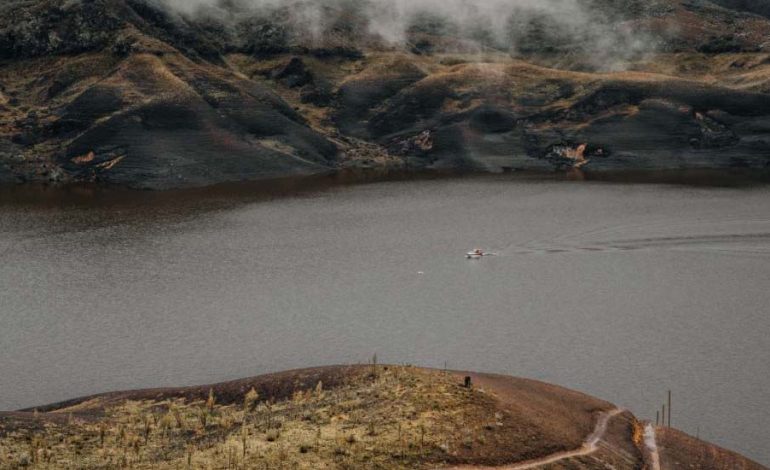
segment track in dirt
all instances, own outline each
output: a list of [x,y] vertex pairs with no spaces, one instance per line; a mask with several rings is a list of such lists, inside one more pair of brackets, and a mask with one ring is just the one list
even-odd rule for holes
[[660,461],[660,457],[657,445],[656,438],[655,429],[651,423],[648,423],[645,428],[644,439],[645,446],[650,458],[651,470],[661,470]]
[[489,469],[504,470],[526,470],[540,467],[552,464],[563,460],[590,455],[598,449],[598,445],[606,433],[610,420],[614,417],[626,411],[624,409],[617,408],[608,412],[602,412],[599,416],[595,429],[586,439],[583,445],[578,449],[557,453],[543,458],[530,461],[503,466],[492,467],[472,466],[462,466],[452,467],[446,470],[485,470]]

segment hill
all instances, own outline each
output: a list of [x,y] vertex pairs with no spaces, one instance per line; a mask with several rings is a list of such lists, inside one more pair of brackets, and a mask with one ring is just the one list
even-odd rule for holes
[[166,188],[329,172],[342,168],[461,169],[492,171],[526,169],[548,170],[580,168],[585,170],[770,167],[770,22],[760,2],[688,0],[552,0],[542,3],[523,1],[514,10],[479,8],[465,11],[454,0],[441,9],[426,0],[400,16],[376,10],[377,3],[339,0],[262,2],[258,8],[246,1],[225,0],[197,8],[175,8],[159,0],[10,0],[0,6],[0,181],[94,181],[144,188]]
[[367,468],[522,469],[527,468],[614,469],[737,468],[762,470],[763,466],[671,429],[653,427],[610,403],[545,383],[503,376],[417,369],[413,367],[372,365],[310,369],[274,374],[209,386],[122,392],[94,396],[22,412],[0,414],[0,468],[168,468]]

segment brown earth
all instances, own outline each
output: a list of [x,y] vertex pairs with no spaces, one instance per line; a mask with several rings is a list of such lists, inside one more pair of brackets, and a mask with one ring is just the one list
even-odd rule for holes
[[[405,366],[329,366],[281,373],[207,386],[108,393],[29,410],[0,414],[0,468],[17,468],[22,464],[42,468],[171,468],[189,464],[194,468],[455,468],[637,469],[652,468],[642,436],[644,424],[630,413],[598,399],[542,382],[497,375],[429,370]],[[670,429],[657,429],[661,469],[690,468],[765,468],[739,456]],[[472,388],[464,387],[464,377],[471,377]]]
[[706,468],[716,470],[761,470],[766,468],[735,453],[704,442],[675,429],[667,428],[661,428],[656,431],[661,460],[661,467],[666,470],[675,470],[695,468]]

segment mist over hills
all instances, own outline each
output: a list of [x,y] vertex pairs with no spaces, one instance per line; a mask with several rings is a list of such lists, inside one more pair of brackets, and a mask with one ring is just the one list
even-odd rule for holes
[[0,181],[98,181],[140,187],[163,188],[323,172],[348,167],[502,169],[606,169],[768,167],[770,152],[770,24],[764,2],[733,0],[549,0],[545,1],[459,0],[378,1],[328,0],[320,2],[297,0],[10,0],[0,6]]

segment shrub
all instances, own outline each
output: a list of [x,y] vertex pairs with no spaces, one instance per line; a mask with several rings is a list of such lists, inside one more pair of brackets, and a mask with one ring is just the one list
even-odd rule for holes
[[304,443],[299,445],[299,451],[301,454],[305,454],[311,451],[313,446],[307,443]]
[[266,436],[266,440],[269,442],[274,442],[279,439],[280,435],[280,431],[277,429],[271,429],[267,431]]
[[259,399],[259,395],[253,387],[249,391],[244,397],[244,409],[247,411],[254,411]]
[[31,465],[32,464],[32,460],[30,456],[28,456],[30,455],[25,453],[20,456],[18,462],[18,466],[21,467],[27,467]]
[[209,415],[209,411],[205,408],[201,408],[199,411],[198,416],[199,421],[201,425],[202,429],[206,429],[208,422]]

